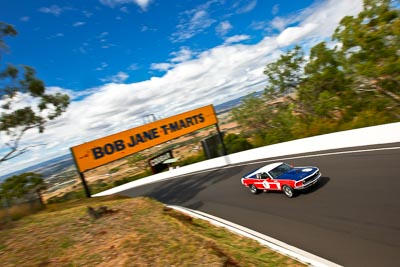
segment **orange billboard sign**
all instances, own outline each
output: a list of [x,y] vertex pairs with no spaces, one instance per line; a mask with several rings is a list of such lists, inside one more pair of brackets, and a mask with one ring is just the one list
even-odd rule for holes
[[95,140],[79,145],[70,148],[74,158],[78,169],[81,173],[127,156],[132,154],[168,141],[211,125],[217,124],[218,121],[212,104],[204,107],[193,110],[160,120],[141,126]]

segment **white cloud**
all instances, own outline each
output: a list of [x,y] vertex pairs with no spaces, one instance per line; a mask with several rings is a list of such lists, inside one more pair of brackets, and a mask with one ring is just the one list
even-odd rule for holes
[[[316,23],[318,25],[313,34],[317,36],[322,35],[326,36],[332,34],[335,29],[342,18],[348,14],[356,15],[363,10],[362,9],[363,2],[362,0],[344,1],[345,0],[339,1],[330,0],[314,6],[306,11],[302,19],[302,25],[304,25]],[[332,21],[336,21],[338,23],[332,23]]]
[[276,17],[270,22],[270,26],[274,29],[276,29],[280,31],[284,30],[287,26],[288,25],[292,23],[296,22],[296,18],[294,17],[288,17],[284,18],[280,17]]
[[193,52],[187,47],[181,47],[179,51],[177,52],[172,52],[171,55],[174,56],[171,60],[171,62],[181,62],[186,61],[192,58],[193,54]]
[[148,5],[153,1],[151,0],[135,0],[133,1],[143,9],[141,10],[147,10]]
[[44,133],[40,135],[35,131],[28,132],[23,141],[24,144],[48,143],[50,147],[46,150],[42,147],[6,163],[0,173],[5,173],[8,168],[16,169],[58,156],[69,153],[68,148],[75,145],[137,126],[142,123],[142,116],[151,113],[159,117],[166,117],[209,104],[219,104],[254,91],[262,90],[266,84],[266,78],[263,72],[266,64],[275,60],[289,47],[299,42],[306,46],[322,40],[327,40],[343,16],[350,15],[356,15],[362,8],[362,1],[332,0],[309,8],[307,16],[303,16],[294,27],[283,29],[281,33],[275,36],[267,36],[256,44],[249,45],[241,44],[233,44],[235,40],[245,40],[246,36],[233,36],[230,43],[226,43],[190,57],[189,48],[181,48],[175,53],[171,54],[175,60],[175,64],[169,63],[153,64],[152,69],[163,70],[167,72],[161,77],[156,77],[140,82],[128,84],[121,84],[128,78],[128,74],[121,72],[104,80],[111,83],[95,88],[90,88],[84,92],[76,93],[71,90],[51,87],[50,91],[68,92],[74,100],[66,112],[60,117],[49,123]]
[[235,35],[230,37],[225,40],[225,44],[229,44],[236,43],[247,40],[251,39],[250,38],[250,36],[246,35]]
[[108,67],[108,64],[106,62],[102,62],[100,66],[95,69],[95,70],[100,71],[101,71]]
[[25,17],[22,17],[21,16],[20,21],[26,22],[30,21],[30,17],[28,16],[23,16]]
[[101,39],[109,35],[109,32],[103,32],[96,37],[99,39]]
[[134,63],[130,65],[127,69],[131,71],[138,70],[139,68],[139,66],[135,63]]
[[[152,0],[100,0],[101,5],[102,4],[110,7],[113,8],[120,5],[129,4],[135,4],[139,6],[143,11],[147,11],[147,9]],[[120,11],[124,12],[126,11],[122,10]]]
[[57,5],[53,5],[49,7],[43,7],[39,8],[39,11],[43,13],[51,14],[55,16],[59,16],[63,11],[70,9],[71,8],[60,7]]
[[242,7],[237,10],[236,13],[240,14],[249,12],[253,10],[256,6],[257,4],[257,0],[253,0],[249,2],[249,3]]
[[77,21],[79,22],[75,22],[73,25],[73,27],[78,27],[82,26],[86,24],[86,22]]
[[177,65],[178,64],[192,59],[192,58],[197,54],[193,52],[187,47],[181,47],[179,51],[170,53],[172,57],[169,61],[171,62],[159,63],[155,63],[151,64],[150,69],[152,70],[163,71],[167,71],[171,69]]
[[281,46],[287,46],[295,43],[302,39],[303,37],[311,32],[319,26],[315,23],[309,23],[299,27],[290,27],[284,30],[277,38],[277,43]]
[[[328,0],[320,2],[317,2],[309,7],[299,12],[290,15],[286,17],[275,17],[270,23],[271,28],[281,31],[286,31],[291,28],[286,27],[293,25],[294,28],[298,27],[297,31],[289,30],[298,35],[300,30],[309,31],[313,24],[317,26],[312,32],[317,35],[330,35],[338,25],[336,24],[347,14],[357,15],[362,9],[362,0],[347,1],[343,0],[340,1]],[[336,23],[332,23],[332,21],[338,21]],[[288,35],[288,32],[284,33]]]
[[202,32],[214,24],[217,20],[210,18],[209,14],[207,10],[214,1],[210,1],[205,4],[194,9],[186,11],[182,13],[180,18],[180,22],[177,26],[177,31],[172,34],[171,38],[170,38],[172,42],[181,42],[185,41]]
[[121,7],[120,10],[121,12],[129,14],[129,11],[127,7],[125,6],[123,7]]
[[122,83],[128,79],[129,77],[130,76],[126,73],[121,71],[116,74],[112,76],[107,77],[99,80],[103,81],[102,82]]
[[255,30],[265,30],[270,24],[266,21],[255,21],[251,23],[250,28],[251,28]]
[[93,16],[93,13],[89,12],[90,11],[83,10],[82,12],[85,17],[89,18]]
[[279,11],[279,4],[275,4],[272,9],[271,13],[274,15],[276,15]]
[[151,64],[150,68],[151,70],[166,71],[172,68],[174,65],[170,63],[155,63]]
[[233,27],[229,21],[224,21],[222,22],[221,22],[217,25],[216,30],[217,34],[221,35],[222,36],[226,35],[228,32],[228,31],[232,29]]
[[65,89],[60,87],[54,86],[50,86],[52,87],[46,87],[46,92],[52,94],[59,93],[63,94],[67,94],[70,98],[72,100],[74,100],[81,99],[94,93],[98,91],[98,89],[96,88],[91,88],[81,91],[75,91],[71,89]]
[[64,33],[57,33],[57,34],[47,37],[47,39],[52,39],[57,38],[64,37]]

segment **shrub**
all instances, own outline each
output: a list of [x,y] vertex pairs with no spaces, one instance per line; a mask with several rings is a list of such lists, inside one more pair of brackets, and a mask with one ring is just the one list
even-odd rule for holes
[[241,135],[231,134],[229,134],[224,137],[224,141],[226,148],[228,154],[234,153],[246,150],[253,148],[253,145],[245,138]]

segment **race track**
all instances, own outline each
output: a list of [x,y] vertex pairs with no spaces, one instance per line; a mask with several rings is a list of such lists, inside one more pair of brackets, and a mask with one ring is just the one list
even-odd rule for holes
[[[126,190],[118,194],[133,196],[150,196],[166,204],[182,206],[202,211],[233,222],[267,235],[344,266],[397,266],[400,258],[400,168],[400,143],[356,148],[349,148],[345,150],[326,151],[309,154],[281,157],[271,161],[279,161],[283,158],[290,158],[283,161],[299,166],[318,166],[323,174],[317,186],[293,199],[288,199],[281,193],[264,193],[257,195],[252,195],[249,190],[240,184],[240,177],[251,170],[266,164],[266,162],[248,163],[242,166],[231,166],[217,170],[202,172]],[[361,152],[349,152],[354,150],[369,150]]]

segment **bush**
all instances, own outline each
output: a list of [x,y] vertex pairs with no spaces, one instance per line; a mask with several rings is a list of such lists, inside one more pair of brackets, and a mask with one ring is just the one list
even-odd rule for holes
[[396,120],[396,119],[391,117],[390,115],[385,112],[374,110],[365,110],[365,111],[358,112],[351,122],[345,123],[341,125],[340,130],[345,130],[358,128],[371,126],[389,123],[397,121]]
[[226,148],[228,154],[234,153],[246,150],[253,148],[253,145],[245,138],[241,135],[231,134],[229,134],[224,137],[224,141]]
[[[10,206],[11,207],[5,208],[0,208],[0,224],[3,222],[19,220],[19,219],[35,213],[44,209],[45,207],[40,201],[39,199],[34,199],[29,201],[21,203],[15,203]],[[2,201],[4,200],[0,199],[0,203],[4,202]]]

